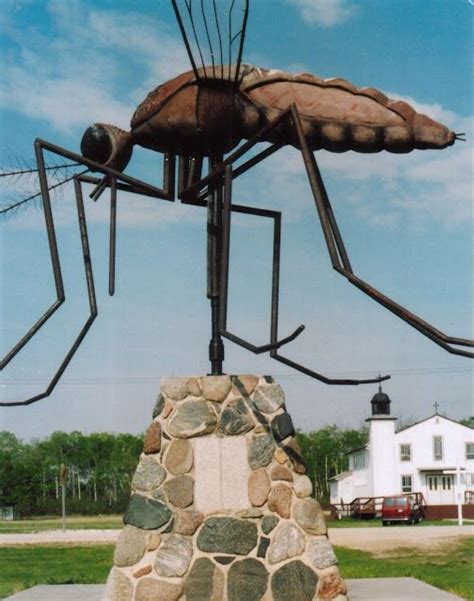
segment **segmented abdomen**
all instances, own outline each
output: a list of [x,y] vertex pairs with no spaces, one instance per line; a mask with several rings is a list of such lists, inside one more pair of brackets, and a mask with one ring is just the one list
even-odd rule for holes
[[374,88],[357,88],[343,79],[322,79],[310,74],[291,75],[287,72],[255,68],[247,70],[239,90],[251,100],[269,120],[295,104],[302,118],[304,128],[314,150],[323,148],[335,152],[351,150],[368,153],[384,150],[399,153],[406,153],[416,149],[441,149],[453,144],[456,135],[443,125],[416,111],[406,102],[392,100]]

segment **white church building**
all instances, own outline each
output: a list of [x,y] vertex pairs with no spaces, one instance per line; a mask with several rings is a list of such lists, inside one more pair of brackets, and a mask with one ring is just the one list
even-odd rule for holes
[[390,415],[390,398],[380,388],[371,401],[372,415],[367,420],[369,427],[369,443],[364,447],[349,452],[349,470],[331,479],[330,487],[331,505],[350,503],[359,497],[380,497],[413,492],[422,492],[428,506],[454,506],[460,500],[462,504],[474,504],[474,429],[436,413],[396,433],[396,418]]

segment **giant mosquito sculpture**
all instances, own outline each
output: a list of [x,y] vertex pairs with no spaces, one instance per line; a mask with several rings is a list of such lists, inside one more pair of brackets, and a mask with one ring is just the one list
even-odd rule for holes
[[[95,185],[91,197],[96,201],[108,187],[111,201],[110,228],[109,293],[114,294],[117,193],[122,190],[172,202],[176,196],[184,203],[207,208],[207,291],[212,313],[212,337],[208,348],[213,374],[221,374],[224,355],[223,337],[254,353],[269,353],[272,358],[324,383],[348,385],[379,382],[391,376],[368,379],[332,379],[299,364],[280,353],[279,349],[296,338],[305,328],[301,325],[289,336],[278,339],[279,272],[281,212],[235,204],[232,200],[232,181],[286,145],[292,145],[301,152],[332,266],[352,284],[450,353],[473,358],[474,353],[459,347],[474,347],[473,341],[447,335],[387,297],[354,274],[313,151],[323,148],[335,152],[351,150],[367,153],[383,151],[406,153],[416,149],[444,149],[462,136],[416,111],[405,102],[391,100],[374,88],[357,88],[343,79],[321,79],[309,74],[292,75],[283,71],[267,70],[243,64],[242,57],[250,0],[170,0],[193,69],[154,89],[134,112],[129,133],[110,125],[96,124],[87,129],[81,143],[82,156],[40,139],[34,144],[43,210],[45,217],[57,299],[6,356],[0,364],[3,369],[65,301],[65,297],[50,197],[48,183],[45,150],[86,169],[63,180],[74,183],[90,309],[90,315],[45,391],[25,400],[0,405],[28,405],[48,396],[53,390],[97,316],[97,310],[82,191],[83,183]],[[248,214],[273,220],[273,261],[270,342],[257,346],[227,330],[227,309],[231,212]],[[135,144],[164,154],[163,188],[158,188],[124,173]],[[248,159],[248,153],[261,141],[271,144]],[[209,164],[207,176],[201,177],[204,158]],[[29,198],[3,208],[5,214]],[[179,164],[176,194],[175,176],[177,156]],[[239,27],[234,34],[236,14]]]

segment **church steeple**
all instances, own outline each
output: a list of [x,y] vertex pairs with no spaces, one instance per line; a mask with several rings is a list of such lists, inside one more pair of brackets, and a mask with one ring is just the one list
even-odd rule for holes
[[390,405],[391,401],[388,395],[382,391],[382,387],[379,383],[379,388],[378,392],[373,397],[371,401],[372,409],[372,416],[385,415],[390,415]]

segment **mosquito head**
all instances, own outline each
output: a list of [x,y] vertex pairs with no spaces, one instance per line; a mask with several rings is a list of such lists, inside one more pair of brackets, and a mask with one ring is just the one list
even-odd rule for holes
[[94,124],[87,129],[82,138],[81,145],[81,149],[82,155],[86,158],[119,171],[123,171],[131,158],[133,146],[131,134],[120,129],[112,125],[102,124]]

